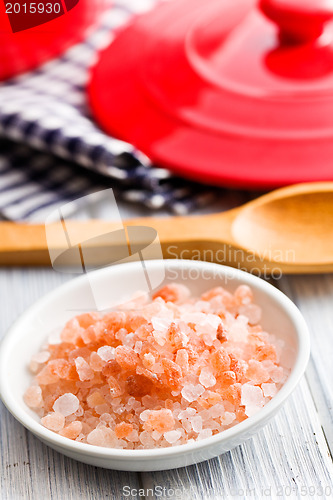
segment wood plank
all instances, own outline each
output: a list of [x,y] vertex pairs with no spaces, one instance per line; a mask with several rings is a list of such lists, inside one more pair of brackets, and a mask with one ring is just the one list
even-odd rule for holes
[[332,456],[333,456],[333,338],[333,275],[319,275],[315,276],[284,277],[278,285],[298,306],[302,312],[309,326],[311,337],[311,357],[306,376],[309,385]]
[[320,498],[323,487],[333,497],[333,466],[314,404],[305,379],[303,379],[301,384],[270,424],[254,437],[241,446],[215,459],[183,469],[142,474],[144,488],[156,490],[154,498],[158,498],[158,487],[164,486],[170,491],[166,498],[197,499],[254,498]]
[[[0,500],[49,500],[53,499],[76,500],[80,499],[89,500],[103,499],[138,498],[130,496],[124,496],[120,493],[126,485],[136,489],[140,489],[140,477],[136,473],[109,471],[86,465],[70,459],[52,450],[38,440],[11,416],[2,403],[0,403],[0,471]],[[0,270],[0,292],[1,304],[0,327],[0,339],[11,324],[29,305],[49,291],[72,277],[71,275],[58,274],[51,270]]]

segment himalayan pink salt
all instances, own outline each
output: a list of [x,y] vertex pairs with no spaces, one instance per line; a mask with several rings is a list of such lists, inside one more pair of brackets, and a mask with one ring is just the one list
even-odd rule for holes
[[216,384],[216,379],[213,374],[211,370],[208,368],[203,368],[201,371],[199,378],[199,381],[205,388],[212,387]]
[[190,418],[190,421],[193,431],[197,433],[201,432],[203,424],[201,416],[195,416]]
[[167,431],[173,429],[175,422],[174,418],[172,414],[171,410],[165,409],[160,409],[162,410],[151,411],[144,425],[145,430],[155,430],[158,432],[162,433]]
[[210,428],[206,428],[201,431],[198,437],[198,440],[200,440],[208,438],[212,436],[213,434],[212,430]]
[[176,363],[180,368],[182,370],[182,374],[185,375],[188,373],[189,369],[189,355],[187,350],[185,349],[178,349],[176,355]]
[[27,405],[31,408],[36,408],[34,409],[41,408],[43,405],[43,400],[42,391],[40,387],[38,386],[30,386],[26,391],[24,395],[24,400]]
[[114,358],[115,354],[115,349],[109,346],[101,346],[97,351],[98,356],[104,361],[108,362],[109,361]]
[[261,363],[256,360],[249,360],[246,375],[253,383],[254,384],[261,384],[267,382],[270,378],[269,372],[263,367]]
[[261,386],[263,393],[265,397],[273,397],[276,395],[277,391],[277,389],[276,384],[272,383],[263,383]]
[[239,308],[239,313],[247,318],[250,325],[254,325],[258,324],[261,318],[261,311],[260,307],[254,304],[249,304],[243,306]]
[[152,353],[147,353],[143,355],[142,362],[145,368],[150,369],[155,365],[155,358]]
[[79,421],[74,421],[59,431],[59,434],[64,437],[74,440],[79,436],[82,431],[83,426],[81,422]]
[[241,399],[242,405],[249,406],[255,406],[259,407],[263,406],[264,402],[263,394],[262,390],[259,386],[255,386],[249,383],[247,383],[242,386],[241,395]]
[[160,290],[154,295],[154,299],[158,297],[162,298],[166,302],[181,302],[186,300],[190,295],[189,290],[184,285],[176,284],[171,284],[166,286]]
[[104,426],[93,430],[88,434],[87,439],[87,443],[97,446],[111,447],[115,447],[117,443],[117,438],[115,432],[109,428]]
[[182,373],[180,367],[174,362],[168,359],[162,359],[162,364],[167,381],[170,387],[175,388],[179,387],[179,381],[182,375]]
[[60,397],[56,400],[53,406],[54,411],[61,414],[65,417],[71,415],[77,411],[79,407],[79,400],[75,395],[70,393],[66,393]]
[[180,419],[184,419],[189,418],[197,413],[195,409],[190,407],[182,411],[178,414],[178,418]]
[[77,357],[75,360],[75,364],[77,372],[81,381],[84,381],[92,379],[94,377],[94,373],[90,366],[85,360],[83,357]]
[[98,406],[99,405],[103,405],[105,402],[105,400],[100,391],[95,391],[87,397],[87,403],[89,407],[94,408]]
[[166,432],[165,431],[164,436],[165,440],[169,443],[172,444],[176,443],[181,437],[181,432],[178,430],[174,430]]
[[184,399],[190,402],[196,401],[205,391],[204,387],[203,386],[199,384],[195,385],[191,384],[188,384],[183,387],[181,393]]
[[58,432],[63,429],[65,422],[65,418],[62,414],[55,412],[53,412],[43,417],[41,420],[42,425],[48,429],[53,431]]
[[200,297],[191,297],[188,288],[172,283],[160,290],[150,302],[142,294],[119,309],[102,317],[95,313],[84,314],[70,320],[65,326],[59,339],[51,339],[31,361],[30,367],[35,376],[31,386],[24,395],[24,402],[40,416],[42,425],[66,438],[94,445],[134,450],[177,445],[208,438],[233,426],[254,415],[277,393],[289,373],[279,364],[283,346],[275,337],[264,331],[259,323],[261,310],[254,302],[252,290],[246,286],[238,287],[233,294],[221,287],[208,291]]
[[115,350],[115,359],[120,366],[124,369],[129,370],[135,370],[136,367],[138,363],[138,358],[139,360],[138,354],[136,353],[131,349],[127,347],[122,346],[118,346]]
[[117,437],[117,438],[121,439],[126,438],[131,434],[133,430],[133,426],[130,424],[125,422],[121,422],[115,426],[115,433]]
[[220,403],[217,403],[209,409],[209,413],[210,417],[215,418],[221,417],[224,413],[224,405]]
[[234,296],[237,303],[241,305],[247,305],[252,303],[253,299],[253,293],[250,287],[246,285],[240,285],[235,291]]
[[223,416],[221,416],[221,421],[222,425],[229,425],[234,421],[236,417],[235,413],[229,412],[225,412]]

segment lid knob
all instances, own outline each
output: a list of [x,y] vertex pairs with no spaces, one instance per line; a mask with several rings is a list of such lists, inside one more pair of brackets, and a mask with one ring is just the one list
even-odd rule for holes
[[315,41],[322,35],[326,23],[333,20],[333,0],[260,0],[259,7],[265,15],[279,26],[280,30],[280,36],[282,44],[303,44]]

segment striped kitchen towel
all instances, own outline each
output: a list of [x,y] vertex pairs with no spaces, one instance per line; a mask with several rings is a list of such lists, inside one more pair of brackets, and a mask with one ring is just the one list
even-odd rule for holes
[[166,209],[179,214],[188,213],[216,198],[216,190],[175,177],[167,170],[152,166],[147,158],[130,145],[104,134],[91,119],[86,102],[85,90],[89,68],[96,60],[97,52],[111,41],[115,30],[139,10],[150,8],[159,0],[120,0],[112,2],[112,8],[103,17],[102,24],[84,42],[73,47],[61,57],[46,64],[37,70],[0,84],[0,216],[17,221],[42,221],[47,213],[58,205],[107,187],[113,187],[119,199],[140,203],[152,209]]

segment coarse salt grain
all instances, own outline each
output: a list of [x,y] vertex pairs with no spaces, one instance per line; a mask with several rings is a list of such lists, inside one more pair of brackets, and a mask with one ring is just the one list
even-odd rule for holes
[[205,391],[204,387],[202,385],[198,384],[194,385],[192,384],[188,384],[183,387],[183,388],[181,392],[182,395],[187,401],[192,402],[196,401]]
[[181,432],[177,430],[172,430],[174,431],[169,431],[164,433],[164,437],[167,442],[171,444],[172,444],[178,441],[181,437]]
[[247,383],[242,386],[241,393],[241,401],[242,405],[249,406],[255,406],[260,407],[264,405],[264,399],[262,390],[259,386],[255,386]]
[[79,400],[75,395],[70,393],[66,393],[57,399],[53,405],[53,407],[54,411],[59,413],[63,415],[65,417],[73,414],[78,410],[79,406]]
[[201,371],[199,378],[200,383],[205,387],[207,388],[212,387],[216,384],[216,379],[213,374],[211,370],[208,368],[203,368]]
[[97,351],[98,356],[104,361],[108,362],[109,361],[114,358],[115,349],[109,346],[101,346]]
[[261,387],[262,387],[263,393],[265,397],[273,397],[276,395],[277,391],[277,389],[276,384],[272,383],[263,383]]

